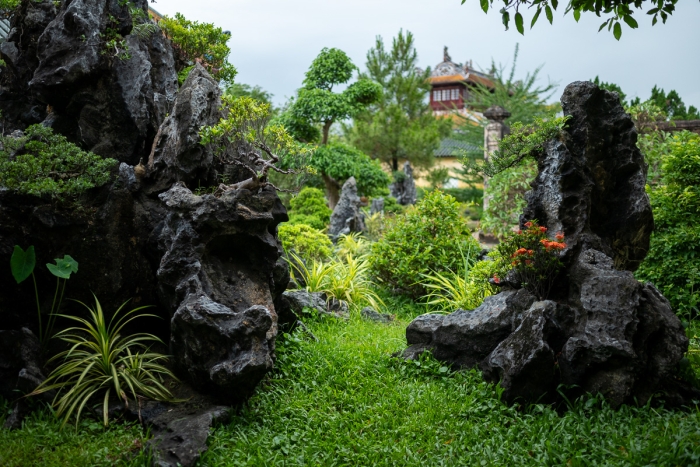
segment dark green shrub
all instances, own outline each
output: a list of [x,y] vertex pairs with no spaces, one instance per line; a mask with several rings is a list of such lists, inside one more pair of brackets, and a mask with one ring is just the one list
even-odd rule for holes
[[284,249],[287,253],[294,252],[305,261],[322,260],[328,259],[332,252],[332,243],[326,234],[306,224],[292,224],[284,223],[279,226],[278,230],[278,234]]
[[358,193],[365,196],[382,195],[387,194],[390,178],[382,169],[378,161],[371,158],[354,147],[341,143],[330,143],[318,147],[310,158],[309,165],[321,173],[333,178],[341,184],[346,180],[354,176],[357,182]]
[[79,195],[89,189],[106,184],[111,178],[111,172],[118,162],[113,159],[105,159],[92,153],[84,151],[61,135],[56,134],[49,128],[39,125],[31,125],[20,138],[0,137],[0,186],[25,194],[40,196],[46,195],[58,200]]
[[439,191],[434,191],[427,194],[415,207],[408,209],[405,214],[397,216],[382,238],[372,246],[371,262],[373,271],[379,280],[391,288],[414,298],[418,298],[426,294],[426,289],[420,282],[424,281],[424,274],[451,271],[460,274],[463,267],[462,252],[471,249],[479,249],[478,243],[472,238],[464,220],[459,216],[459,205],[454,198]]
[[668,139],[669,153],[663,160],[661,182],[658,186],[648,189],[653,210],[655,226],[648,255],[636,273],[638,279],[654,283],[669,300],[676,313],[687,318],[697,316],[700,299],[700,136],[687,132],[681,132]]
[[289,214],[290,220],[290,224],[305,224],[319,230],[325,229],[329,224],[332,211],[327,205],[323,191],[317,188],[306,187],[299,192],[297,196],[293,197],[290,201],[291,207]]

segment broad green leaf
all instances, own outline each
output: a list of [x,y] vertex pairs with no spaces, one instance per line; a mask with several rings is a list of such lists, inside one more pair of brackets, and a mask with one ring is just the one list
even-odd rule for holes
[[[488,12],[489,4],[489,0],[480,0],[480,4],[483,11],[486,13]],[[466,0],[463,0],[462,3],[463,4]]]
[[515,21],[517,31],[523,35],[524,35],[523,19],[522,15],[518,12],[516,12],[515,17]]
[[543,10],[539,6],[531,22],[531,28],[533,27],[538,19],[541,12]]
[[551,0],[551,4],[554,9],[556,10],[558,6],[558,0]]
[[12,274],[18,284],[27,279],[32,273],[35,267],[36,261],[34,246],[29,246],[25,252],[20,246],[15,245],[13,253],[11,257],[11,266]]
[[621,26],[619,22],[615,22],[615,24],[613,30],[613,34],[617,41],[618,40],[619,42],[622,32]]
[[577,23],[580,19],[581,11],[579,9],[575,9],[573,12],[574,19],[575,19]]
[[626,15],[622,17],[624,18],[623,19],[628,26],[633,29],[634,29],[638,28],[638,24],[636,20],[631,16],[630,15]]
[[551,8],[548,4],[545,8],[545,9],[546,16],[551,25],[553,22],[553,13]]
[[55,276],[59,278],[66,279],[70,278],[71,273],[78,273],[78,263],[69,255],[64,255],[63,259],[56,258],[55,261],[56,264],[52,264],[48,263],[46,265],[50,272]]
[[502,21],[504,25],[506,30],[508,30],[509,26],[510,14],[504,9],[501,10],[502,16]]

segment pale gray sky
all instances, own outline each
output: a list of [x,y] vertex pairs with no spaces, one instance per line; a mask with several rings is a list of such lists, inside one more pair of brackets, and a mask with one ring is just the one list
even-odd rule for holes
[[151,6],[163,14],[183,13],[189,19],[214,23],[233,33],[229,44],[232,50],[229,60],[238,68],[237,82],[260,86],[274,94],[275,103],[283,103],[300,86],[310,63],[323,47],[335,47],[344,50],[360,68],[364,68],[366,53],[374,44],[375,36],[381,35],[388,44],[401,28],[413,32],[421,67],[433,66],[441,61],[443,46],[447,45],[454,61],[463,62],[471,59],[475,65],[487,70],[492,60],[510,64],[515,44],[520,43],[517,78],[543,64],[541,78],[559,82],[558,98],[566,85],[572,81],[591,79],[597,75],[603,80],[618,83],[630,97],[648,98],[652,86],[658,85],[666,90],[676,89],[687,104],[700,108],[700,1],[684,0],[678,3],[676,13],[664,24],[651,25],[651,18],[644,14],[636,14],[641,27],[634,31],[623,25],[623,36],[618,43],[608,31],[596,32],[602,20],[585,13],[577,24],[570,15],[562,18],[562,11],[554,15],[554,25],[549,25],[542,14],[536,26],[522,36],[513,29],[504,32],[497,10],[484,14],[480,9],[478,0],[467,0],[463,6],[459,0],[160,0]]

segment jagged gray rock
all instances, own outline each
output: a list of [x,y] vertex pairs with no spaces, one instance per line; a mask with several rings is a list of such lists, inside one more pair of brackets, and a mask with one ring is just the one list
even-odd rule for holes
[[367,306],[362,309],[360,313],[362,317],[368,320],[387,324],[393,322],[395,319],[395,315],[381,313],[377,312],[374,308]]
[[[134,165],[151,145],[156,132],[172,105],[178,86],[172,48],[162,34],[153,34],[144,40],[131,34],[132,20],[128,4],[115,1],[78,0],[61,3],[44,0],[21,6],[19,14],[14,15],[7,41],[0,46],[0,53],[12,72],[3,80],[0,92],[0,108],[5,116],[11,116],[11,126],[20,128],[41,121],[93,152]],[[121,55],[115,50],[106,50],[106,38],[110,34],[118,34],[124,38]],[[147,12],[148,0],[137,0],[131,3]]]
[[411,205],[416,203],[417,197],[417,192],[414,178],[413,177],[413,168],[407,160],[403,167],[403,172],[400,179],[392,183],[389,187],[391,196],[395,198],[400,205]]
[[461,367],[480,366],[487,380],[500,383],[505,401],[547,401],[557,398],[557,387],[563,383],[572,398],[583,392],[600,393],[615,407],[625,403],[645,404],[654,394],[662,394],[667,403],[679,405],[700,398],[700,393],[677,378],[678,365],[689,344],[680,321],[673,313],[668,302],[652,284],[639,284],[632,274],[647,253],[653,222],[649,201],[645,193],[646,167],[636,144],[634,125],[614,94],[600,89],[590,82],[577,82],[567,86],[562,98],[563,111],[572,117],[562,137],[546,143],[543,157],[538,162],[539,173],[526,197],[528,204],[520,220],[522,229],[527,221],[536,219],[552,233],[564,232],[567,245],[562,256],[564,267],[555,282],[549,300],[535,302],[534,297],[524,298],[525,289],[513,290],[518,284],[508,283],[499,294],[488,298],[474,311],[461,310],[441,318],[420,317],[407,327],[408,348],[404,353],[405,358],[412,358],[428,349],[439,359]]
[[370,214],[373,215],[379,212],[383,212],[384,211],[385,201],[383,197],[380,197],[372,199],[370,209]]
[[289,316],[283,322],[292,322],[299,318],[303,317],[304,309],[315,310],[319,316],[330,316],[343,319],[349,318],[349,308],[347,303],[334,298],[330,298],[323,292],[311,292],[304,290],[287,290],[282,295],[280,308],[281,312]]
[[350,177],[343,185],[340,198],[331,216],[328,234],[334,242],[339,236],[355,232],[362,232],[366,230],[364,222],[364,215],[360,209],[362,202],[357,193],[357,184],[354,177]]

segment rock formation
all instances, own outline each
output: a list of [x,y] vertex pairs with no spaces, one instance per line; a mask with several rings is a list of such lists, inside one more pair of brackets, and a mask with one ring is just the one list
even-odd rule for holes
[[[86,149],[121,161],[109,184],[89,191],[74,206],[0,189],[0,258],[9,261],[14,245],[35,246],[38,266],[69,253],[79,262],[79,271],[67,282],[66,297],[89,302],[93,291],[109,314],[128,299],[130,306],[154,305],[151,311],[163,319],[138,322],[138,331],[152,332],[169,342],[174,370],[182,380],[211,398],[212,403],[229,405],[244,400],[273,364],[279,300],[289,281],[289,270],[277,234],[277,225],[289,218],[273,188],[231,190],[218,197],[193,191],[213,192],[224,167],[199,140],[198,130],[220,119],[220,85],[198,64],[178,90],[171,43],[159,32],[143,40],[129,34],[133,24],[127,7],[114,0],[57,2],[45,1],[22,2],[22,10],[13,17],[10,35],[0,48],[9,70],[0,83],[0,105],[8,129],[23,129],[29,124],[42,122]],[[21,333],[21,327],[37,328],[33,288],[27,282],[16,286],[8,266],[0,268],[0,310],[3,315],[2,332]],[[101,54],[107,27],[119,32],[128,46],[129,58]],[[9,377],[2,382],[17,387],[17,372],[40,366],[37,361],[15,365],[0,348],[0,372],[7,370]],[[41,265],[35,269],[41,299],[51,301],[54,281]],[[65,312],[72,313],[79,309],[68,301]],[[238,182],[235,171],[227,173],[230,183]],[[197,416],[212,419],[204,408]],[[146,0],[132,2],[146,10]]]
[[564,270],[557,278],[549,300],[539,301],[527,291],[506,286],[499,294],[489,297],[474,311],[459,310],[449,315],[424,315],[413,321],[406,330],[409,347],[403,354],[409,359],[428,349],[437,358],[460,367],[481,367],[487,380],[500,383],[505,401],[554,400],[558,385],[565,385],[573,396],[581,392],[602,393],[614,407],[624,403],[645,404],[654,394],[661,393],[670,404],[683,404],[694,391],[676,377],[679,362],[687,350],[688,342],[683,328],[668,302],[652,284],[640,284],[632,274],[646,254],[653,225],[651,208],[645,192],[646,168],[643,158],[636,146],[636,133],[630,117],[625,113],[616,96],[588,82],[576,82],[567,86],[561,99],[564,113],[572,117],[562,137],[548,142],[538,163],[539,173],[526,197],[528,204],[520,219],[521,227],[529,220],[537,220],[552,233],[565,233],[567,246],[562,255]]
[[357,193],[357,184],[354,177],[350,177],[343,185],[340,198],[332,213],[328,233],[332,240],[336,241],[339,236],[355,232],[361,232],[366,230],[364,222],[364,215],[361,211],[362,202]]
[[411,205],[416,203],[417,197],[417,193],[415,183],[413,176],[413,171],[412,167],[408,161],[406,161],[403,167],[403,172],[400,172],[401,176],[389,186],[391,196],[395,198],[400,205]]

